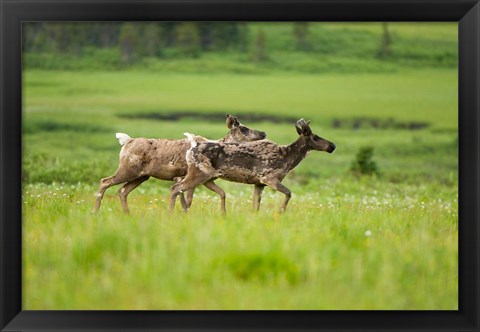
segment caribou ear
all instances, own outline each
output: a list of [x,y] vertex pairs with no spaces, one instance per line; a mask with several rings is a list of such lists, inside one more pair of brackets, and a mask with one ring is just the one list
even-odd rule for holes
[[226,124],[229,129],[231,129],[236,126],[239,126],[240,124],[237,118],[237,117],[232,116],[228,114],[227,113],[226,120]]
[[303,134],[302,129],[299,125],[297,121],[297,124],[295,126],[296,130],[298,134],[298,135],[302,135]]
[[311,135],[312,133],[312,131],[309,126],[310,121],[306,121],[302,119],[303,120],[302,125],[302,130],[304,135],[307,136]]

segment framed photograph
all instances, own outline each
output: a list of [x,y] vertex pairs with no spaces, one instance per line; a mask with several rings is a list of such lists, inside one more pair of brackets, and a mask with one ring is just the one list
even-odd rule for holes
[[132,1],[26,1],[0,0],[1,15],[0,210],[1,240],[0,331],[101,330],[151,331],[184,330],[413,330],[479,331],[479,313],[480,29],[480,4],[476,1],[245,1]]

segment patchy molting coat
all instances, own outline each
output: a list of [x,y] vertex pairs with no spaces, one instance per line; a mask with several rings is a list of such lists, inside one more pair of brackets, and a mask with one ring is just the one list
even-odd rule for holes
[[331,153],[335,150],[335,144],[312,133],[307,121],[300,119],[296,124],[297,131],[300,136],[296,141],[287,146],[281,146],[269,140],[263,140],[247,143],[238,143],[208,142],[198,143],[191,134],[187,134],[192,146],[186,156],[188,167],[187,175],[182,181],[172,186],[170,202],[170,209],[174,208],[176,197],[184,191],[191,190],[200,184],[207,184],[220,195],[222,212],[225,212],[225,194],[221,188],[211,184],[212,179],[220,178],[235,182],[255,185],[253,207],[258,211],[262,189],[267,185],[285,194],[285,199],[280,210],[284,211],[291,195],[290,190],[280,183],[284,177],[304,159],[311,150],[324,151]]
[[[190,144],[186,139],[180,140],[155,139],[139,138],[135,138],[127,141],[120,151],[120,164],[125,164],[124,168],[140,177],[147,175],[163,180],[171,180],[176,177],[185,176],[187,169],[187,165],[185,157],[186,152],[189,148]],[[207,139],[198,136],[199,141],[207,141]]]
[[301,148],[298,141],[288,146],[281,146],[269,140],[263,140],[247,144],[229,143],[231,144],[219,143],[203,143],[192,148],[189,157],[188,163],[192,163],[199,167],[205,172],[209,172],[214,177],[219,177],[230,181],[251,184],[258,184],[263,183],[262,179],[274,177],[281,181],[286,175],[304,159],[309,150],[305,147]]

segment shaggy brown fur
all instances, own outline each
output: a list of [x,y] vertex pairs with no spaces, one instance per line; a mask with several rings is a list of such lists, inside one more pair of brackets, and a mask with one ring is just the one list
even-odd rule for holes
[[255,211],[259,209],[261,194],[265,186],[270,186],[274,189],[281,192],[286,196],[280,210],[284,211],[291,196],[290,190],[280,183],[285,176],[302,161],[311,150],[324,151],[331,153],[336,149],[334,144],[312,133],[308,123],[301,119],[296,124],[297,131],[300,136],[296,141],[287,146],[281,146],[269,140],[263,140],[247,143],[201,142],[192,137],[192,147],[187,153],[188,172],[184,180],[172,186],[170,208],[174,208],[176,197],[184,191],[191,190],[201,184],[207,184],[221,196],[221,209],[225,213],[225,194],[221,188],[211,183],[214,179],[219,178],[235,182],[255,185],[254,198],[253,202]]
[[[178,180],[187,174],[187,164],[185,158],[187,151],[191,146],[187,139],[177,140],[163,139],[131,138],[125,134],[117,134],[120,144],[123,145],[120,152],[120,159],[118,169],[115,175],[101,179],[98,193],[95,204],[94,211],[98,211],[105,191],[110,187],[121,183],[125,183],[118,193],[124,212],[129,213],[127,198],[128,194],[142,183],[149,179],[149,177],[153,177],[163,180]],[[237,118],[227,114],[226,123],[229,130],[228,134],[223,139],[216,141],[212,141],[200,136],[195,137],[196,141],[226,143],[244,141],[252,141],[266,138],[265,132],[250,129],[240,124]],[[188,192],[186,201],[182,196],[182,206],[186,209],[190,206],[193,196],[193,189]],[[210,188],[210,184],[205,185]]]

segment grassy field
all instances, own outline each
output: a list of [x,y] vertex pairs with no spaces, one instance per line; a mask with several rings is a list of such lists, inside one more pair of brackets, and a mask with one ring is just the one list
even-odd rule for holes
[[[229,113],[239,116],[241,122],[267,132],[269,138],[281,144],[288,144],[297,138],[293,120],[279,123],[247,121],[248,117],[257,114],[311,120],[314,132],[336,143],[338,147],[334,157],[313,153],[296,172],[306,174],[313,168],[315,172],[327,176],[345,174],[359,147],[372,144],[386,177],[406,177],[401,181],[412,180],[448,181],[456,171],[457,118],[456,73],[450,70],[431,70],[397,75],[384,74],[336,75],[271,75],[261,76],[239,75],[161,75],[145,72],[98,72],[93,81],[91,74],[80,72],[29,71],[23,76],[26,83],[24,123],[25,141],[25,179],[31,182],[59,182],[96,184],[99,178],[114,172],[118,159],[119,148],[114,132],[126,132],[132,136],[183,138],[183,132],[187,131],[213,138],[223,137],[227,130],[223,120],[216,122],[185,118],[183,126],[171,121],[156,121],[141,118],[142,114],[159,114],[189,112],[222,114]],[[387,128],[374,128],[367,122],[356,131],[352,126],[352,120],[357,118],[378,119],[385,122]],[[399,130],[388,123],[389,119],[399,124],[426,123],[427,127],[421,130]],[[34,167],[39,161],[51,167],[45,169]],[[139,116],[139,119],[124,118],[125,114]],[[320,162],[322,166],[320,171],[315,170]],[[334,126],[336,119],[340,126]]]
[[[387,75],[353,75],[337,78],[332,76],[254,77],[183,75],[158,77],[146,72],[97,73],[94,81],[88,73],[31,71],[25,74],[24,153],[24,291],[25,309],[344,309],[457,309],[457,148],[455,83],[455,73],[450,71],[410,73],[398,77]],[[333,155],[313,152],[284,182],[294,194],[285,216],[277,213],[282,196],[267,189],[260,214],[250,212],[252,187],[217,181],[228,193],[228,216],[221,217],[218,198],[199,188],[191,212],[170,214],[166,207],[170,184],[152,179],[130,195],[131,216],[123,216],[115,189],[107,191],[100,215],[90,215],[99,178],[114,174],[120,148],[113,134],[119,130],[134,136],[181,138],[185,130],[215,138],[223,136],[227,130],[224,124],[185,119],[179,122],[126,119],[117,115],[132,112],[170,112],[183,110],[240,114],[284,114],[311,119],[314,132],[336,143],[337,149]],[[396,121],[425,121],[430,125],[421,130],[333,127],[334,118],[348,119],[367,115],[378,118],[392,118]],[[381,176],[356,178],[348,172],[359,148],[366,145],[375,146],[374,158],[381,172]],[[243,121],[246,125],[266,131],[272,140],[286,144],[297,138],[293,124]],[[338,88],[342,81],[349,88],[342,94]]]
[[322,187],[328,193],[316,192],[294,196],[286,214],[278,214],[279,196],[267,190],[260,214],[250,212],[249,190],[229,190],[228,214],[224,219],[219,212],[218,200],[209,193],[199,192],[189,213],[176,212],[172,215],[166,208],[167,194],[149,190],[131,195],[132,216],[124,216],[115,197],[107,197],[100,215],[90,216],[93,199],[93,187],[81,185],[63,186],[59,185],[27,186],[25,197],[24,309],[354,309],[457,309],[457,217],[454,190],[431,194],[431,186],[407,187],[368,181],[348,184],[348,192],[343,191],[345,185],[325,180]]
[[[398,59],[384,62],[365,58],[374,51],[381,31],[378,24],[336,24],[314,26],[311,38],[326,46],[333,35],[350,48],[334,48],[325,65],[311,54],[290,53],[286,27],[278,24],[251,25],[265,30],[271,61],[260,68],[225,54],[208,54],[198,59],[163,59],[125,70],[48,70],[33,66],[23,72],[23,309],[344,309],[411,310],[458,309],[458,177],[457,70],[451,63],[452,44],[456,44],[456,31],[451,24],[391,24]],[[227,216],[222,216],[218,197],[206,189],[198,188],[190,212],[168,211],[167,204],[171,183],[153,179],[143,184],[129,196],[131,215],[123,215],[115,187],[107,191],[99,214],[91,214],[99,180],[116,172],[120,147],[114,133],[123,131],[134,137],[182,138],[185,131],[215,139],[226,135],[225,113],[236,114],[244,125],[267,132],[269,139],[285,145],[299,137],[294,128],[296,118],[310,119],[313,132],[337,144],[334,154],[312,152],[283,182],[294,194],[284,215],[278,212],[283,195],[266,188],[259,214],[251,211],[253,187],[219,180],[215,181],[227,192]],[[357,177],[349,170],[360,148],[372,146],[379,175]]]

